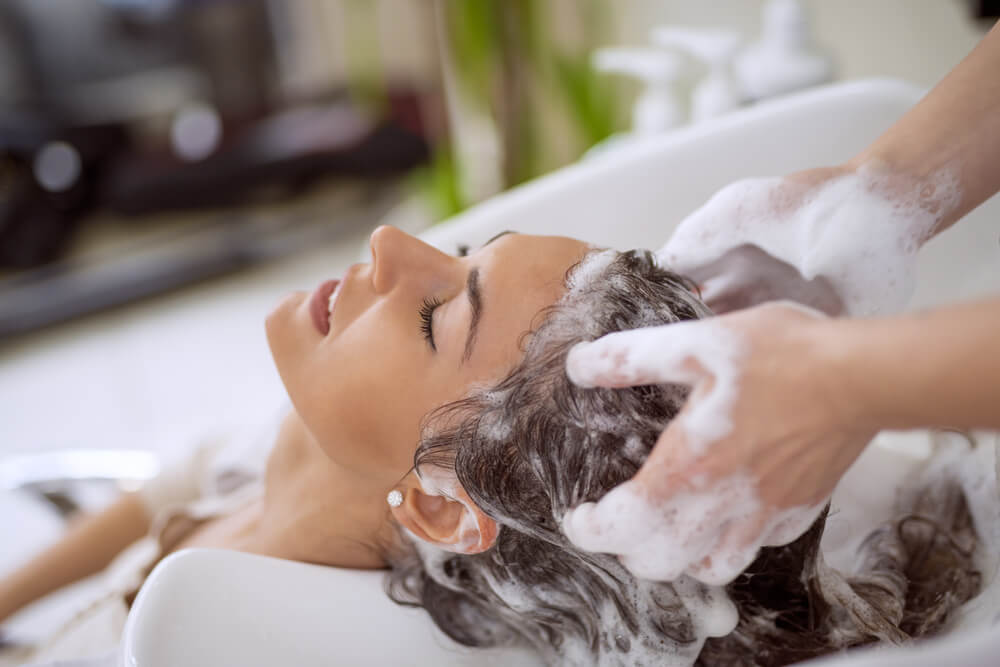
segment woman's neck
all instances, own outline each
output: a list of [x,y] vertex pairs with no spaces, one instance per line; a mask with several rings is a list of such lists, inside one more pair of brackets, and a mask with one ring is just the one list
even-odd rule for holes
[[386,565],[381,555],[384,546],[391,542],[393,533],[382,492],[377,483],[342,467],[325,455],[293,410],[284,421],[267,464],[264,497],[253,523],[252,534],[258,550],[277,557],[332,566],[359,568],[380,568]]

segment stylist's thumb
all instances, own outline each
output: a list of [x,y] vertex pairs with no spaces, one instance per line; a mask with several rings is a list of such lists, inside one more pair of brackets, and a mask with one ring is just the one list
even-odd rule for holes
[[587,502],[570,509],[562,519],[561,528],[571,543],[586,551],[618,555],[625,566],[638,578],[672,582],[702,557],[710,531],[701,531],[693,536],[683,522],[664,521],[664,516],[672,515],[682,519],[686,518],[678,503],[672,501],[670,497],[677,493],[682,498],[689,498],[692,490],[684,475],[686,462],[679,453],[686,451],[683,431],[678,424],[670,424],[661,436],[657,447],[636,477],[619,485],[595,502]]

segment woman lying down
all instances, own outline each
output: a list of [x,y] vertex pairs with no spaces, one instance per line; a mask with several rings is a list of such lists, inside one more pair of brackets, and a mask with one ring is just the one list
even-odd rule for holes
[[900,643],[945,629],[957,608],[980,591],[976,554],[980,545],[960,483],[948,474],[928,475],[860,546],[851,573],[828,568],[819,550],[826,514],[793,544],[763,550],[747,570],[723,590],[686,578],[664,583],[637,581],[613,556],[579,551],[559,531],[566,511],[602,495],[635,473],[686,395],[679,386],[581,389],[568,381],[563,362],[571,345],[615,331],[709,316],[688,281],[655,265],[649,252],[600,251],[573,239],[503,234],[468,256],[452,257],[394,229],[382,227],[371,236],[372,264],[352,266],[341,281],[287,297],[266,320],[270,348],[293,407],[268,445],[258,476],[229,449],[203,448],[188,464],[76,526],[63,541],[0,582],[0,619],[59,586],[108,566],[107,594],[22,660],[44,661],[114,650],[131,597],[154,564],[169,552],[186,547],[219,547],[331,566],[388,569],[389,592],[399,602],[424,607],[445,634],[470,647],[527,643],[551,665],[780,665],[873,642]]

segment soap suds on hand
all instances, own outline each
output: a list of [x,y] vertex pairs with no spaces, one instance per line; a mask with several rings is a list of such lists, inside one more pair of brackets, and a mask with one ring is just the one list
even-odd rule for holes
[[667,499],[650,498],[636,483],[630,482],[615,488],[597,503],[586,503],[567,513],[562,522],[562,530],[575,545],[586,550],[619,554],[623,563],[636,577],[659,581],[674,581],[685,574],[711,585],[721,586],[732,580],[752,562],[761,547],[787,544],[803,533],[821,513],[825,504],[785,509],[772,516],[755,537],[745,541],[728,539],[724,528],[731,528],[742,537],[747,536],[737,527],[750,524],[761,507],[753,482],[748,476],[731,476],[705,485],[701,488],[676,494]]
[[791,191],[795,188],[784,178],[747,179],[727,186],[680,224],[670,241],[658,252],[658,260],[666,267],[686,274],[717,260],[731,250],[749,244],[794,267],[806,281],[822,276],[832,284],[850,315],[864,316],[896,312],[906,304],[915,287],[916,253],[947,213],[959,204],[961,194],[955,174],[945,169],[922,181],[899,186],[903,178],[870,166],[850,172],[805,192],[803,201],[792,201]]
[[[737,365],[745,347],[738,336],[713,320],[699,320],[613,333],[593,342],[579,344],[570,350],[567,359],[567,373],[573,382],[584,387],[610,383],[619,387],[643,384],[678,384],[695,385],[704,379],[704,374],[711,376],[713,383],[711,391],[687,408],[679,422],[687,435],[686,444],[694,454],[702,453],[708,444],[727,436],[731,429],[729,414],[738,389]],[[702,370],[690,367],[692,361],[700,366]]]

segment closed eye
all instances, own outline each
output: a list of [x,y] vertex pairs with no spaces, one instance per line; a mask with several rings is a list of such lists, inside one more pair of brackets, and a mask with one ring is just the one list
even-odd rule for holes
[[436,346],[433,335],[433,313],[438,306],[442,305],[443,301],[438,299],[424,298],[419,310],[420,324],[420,329],[425,339],[433,350],[436,352]]

